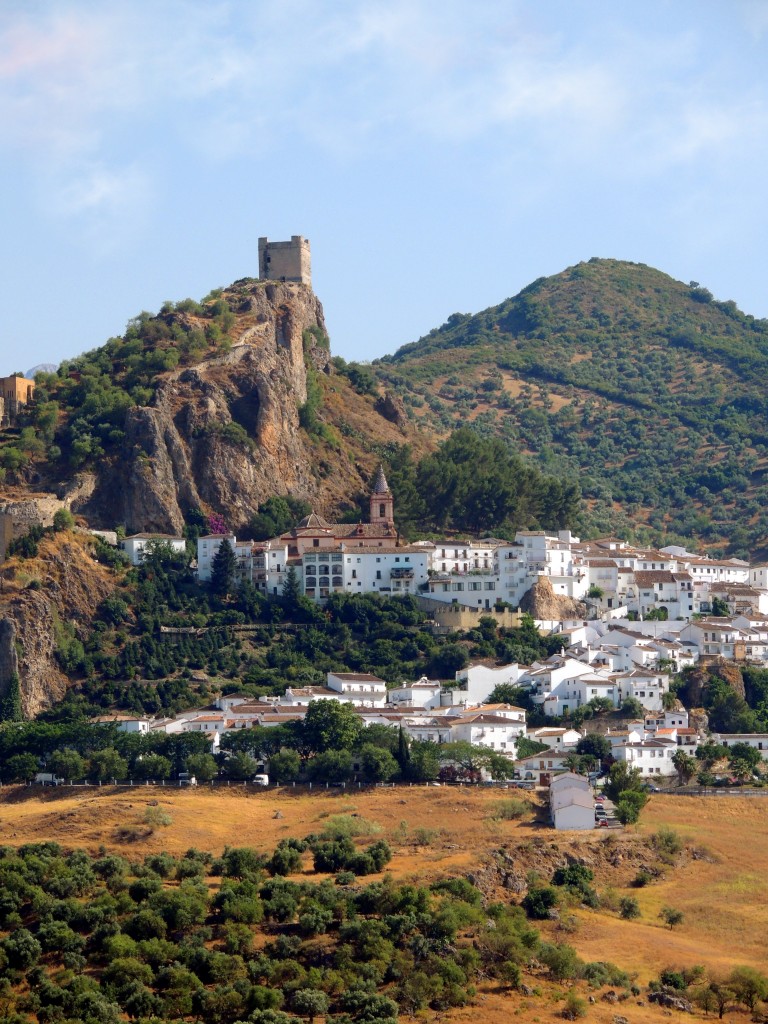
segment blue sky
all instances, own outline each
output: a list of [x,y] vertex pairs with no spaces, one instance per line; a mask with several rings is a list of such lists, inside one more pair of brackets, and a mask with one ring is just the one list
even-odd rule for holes
[[279,0],[2,0],[0,7],[0,374],[70,357],[120,333],[134,314],[257,274],[257,238],[303,234],[312,240],[314,287],[324,305],[334,353],[364,361],[384,354],[440,325],[453,311],[474,312],[501,301],[534,279],[597,255],[647,263],[686,281],[694,279],[755,316],[768,317],[766,274],[768,131],[767,0],[612,0]]

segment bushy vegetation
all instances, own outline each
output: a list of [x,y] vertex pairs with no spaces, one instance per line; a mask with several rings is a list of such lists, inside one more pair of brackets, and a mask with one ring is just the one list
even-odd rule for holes
[[[537,956],[555,980],[578,977],[584,969],[569,947],[543,943],[517,907],[485,903],[480,892],[462,878],[426,887],[383,880],[366,886],[289,880],[280,870],[279,851],[290,849],[300,857],[305,844],[290,839],[271,855],[248,848],[227,848],[219,859],[193,848],[179,859],[163,852],[135,862],[109,853],[93,858],[81,851],[67,852],[52,842],[0,848],[0,876],[4,895],[0,907],[0,951],[4,972],[4,1014],[7,1020],[95,1020],[200,1018],[222,1024],[248,1019],[255,1024],[282,1024],[331,1012],[339,1020],[394,1024],[398,1015],[443,1010],[471,1002],[479,976],[516,984],[529,961]],[[366,854],[374,858],[378,842]]]
[[[23,418],[17,439],[8,433],[0,450],[0,467],[17,474],[33,459],[43,458],[75,469],[114,453],[124,440],[125,415],[130,408],[150,404],[162,372],[196,362],[211,350],[225,350],[232,344],[228,334],[236,318],[230,303],[237,306],[247,301],[248,288],[256,285],[245,280],[235,285],[226,298],[221,294],[209,296],[200,303],[190,299],[175,303],[166,302],[156,316],[144,311],[130,321],[123,336],[112,338],[99,348],[61,364],[56,372],[37,374],[35,402]],[[247,432],[232,438],[247,441]],[[237,422],[229,425],[236,434]]]
[[438,533],[447,529],[463,531],[476,536],[489,535],[510,538],[521,528],[560,529],[574,521],[580,509],[580,489],[575,482],[541,472],[530,460],[521,456],[499,439],[486,437],[471,428],[459,428],[434,453],[415,463],[408,445],[386,453],[387,479],[393,492],[398,526],[408,537],[427,532]]

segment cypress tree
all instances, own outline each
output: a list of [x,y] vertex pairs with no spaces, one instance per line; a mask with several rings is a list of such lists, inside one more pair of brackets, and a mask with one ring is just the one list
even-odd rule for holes
[[405,778],[407,777],[410,764],[410,749],[407,736],[405,734],[401,725],[399,728],[398,741],[398,748],[396,757],[401,773],[401,777]]
[[12,673],[5,693],[0,701],[0,720],[11,722],[23,720],[23,715],[21,699],[20,684],[18,673]]
[[213,592],[220,596],[226,596],[234,587],[237,575],[237,559],[231,544],[225,537],[221,542],[212,562],[210,585]]

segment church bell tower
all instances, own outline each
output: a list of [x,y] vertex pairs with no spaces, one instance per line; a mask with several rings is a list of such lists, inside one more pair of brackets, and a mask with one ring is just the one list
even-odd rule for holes
[[394,530],[394,500],[385,476],[382,465],[380,466],[370,499],[370,523]]

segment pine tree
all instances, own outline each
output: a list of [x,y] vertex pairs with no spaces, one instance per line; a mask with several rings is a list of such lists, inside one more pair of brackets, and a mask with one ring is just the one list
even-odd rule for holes
[[292,565],[288,567],[283,583],[282,590],[282,600],[283,606],[288,613],[292,613],[298,608],[301,595],[301,591],[298,573],[295,567]]
[[20,685],[18,674],[15,671],[11,676],[5,693],[0,701],[0,721],[6,721],[11,722],[18,721],[22,721],[24,717],[22,709]]
[[237,579],[237,559],[231,544],[225,537],[220,543],[212,562],[210,584],[212,592],[221,596],[225,596],[233,590]]

